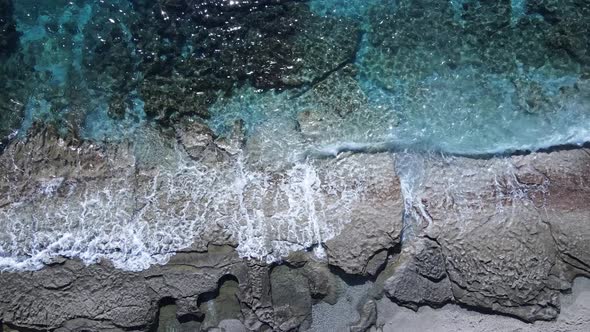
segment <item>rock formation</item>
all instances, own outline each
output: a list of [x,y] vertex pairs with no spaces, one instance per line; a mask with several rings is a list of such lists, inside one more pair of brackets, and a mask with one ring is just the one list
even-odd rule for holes
[[[203,159],[219,168],[231,167],[236,157],[218,147],[212,135],[193,130],[194,138],[181,134],[183,146],[134,146],[127,143],[103,147],[80,141],[65,141],[48,129],[38,131],[23,142],[14,142],[1,157],[3,198],[0,206],[4,221],[1,242],[23,247],[22,253],[2,260],[18,260],[35,268],[33,257],[49,265],[38,271],[3,273],[0,277],[2,321],[9,326],[63,331],[96,330],[147,330],[156,325],[161,303],[174,303],[179,326],[196,326],[223,314],[200,304],[221,297],[215,293],[228,276],[238,284],[234,297],[240,312],[235,316],[247,329],[289,331],[310,326],[312,305],[321,300],[332,302],[337,298],[339,273],[378,278],[370,297],[383,295],[410,307],[456,303],[515,316],[528,321],[552,319],[559,315],[559,293],[570,288],[573,277],[590,274],[587,241],[590,231],[585,203],[589,194],[590,152],[582,149],[491,159],[447,158],[402,154],[395,156],[396,163],[414,162],[411,175],[402,165],[396,176],[394,158],[386,153],[370,155],[357,154],[319,161],[318,182],[309,187],[316,203],[327,209],[349,195],[359,195],[357,200],[348,200],[346,213],[339,208],[322,217],[311,209],[301,216],[303,224],[288,226],[289,232],[245,224],[232,226],[231,219],[215,219],[213,212],[201,211],[210,217],[192,222],[209,222],[189,240],[167,233],[185,226],[174,210],[181,209],[185,215],[197,213],[184,205],[199,198],[189,191],[172,197],[170,189],[151,197],[141,192],[153,186],[177,186],[163,173],[175,149],[201,145],[201,155],[224,156]],[[148,243],[132,244],[116,234],[152,226],[159,253],[176,251],[166,264],[135,272],[118,270],[113,264],[130,264],[139,250],[151,250]],[[254,200],[260,192],[245,183],[245,190],[236,201],[226,200],[223,204],[243,204],[251,217],[261,213],[280,222],[278,216],[304,201],[257,205]],[[55,242],[52,231],[73,227],[91,227],[101,232],[88,238],[89,246],[64,239]],[[298,178],[279,179],[285,175],[275,174],[265,192],[274,195],[292,195],[283,187]],[[275,250],[284,263],[243,259],[244,255],[255,255],[265,248]],[[314,226],[322,229],[294,246],[279,244],[300,232],[313,230]],[[353,329],[363,330],[372,324],[371,301],[359,308],[368,321],[358,321]],[[53,256],[77,250],[81,257],[101,262],[87,266],[79,261]],[[19,229],[36,228],[33,240]],[[141,221],[140,216],[158,221],[150,226]],[[399,253],[403,219],[405,241]],[[238,231],[243,226],[254,227],[252,233]],[[243,247],[256,242],[263,247]],[[71,220],[77,215],[84,216],[85,220]],[[167,228],[166,222],[173,222],[176,228]],[[50,220],[37,219],[41,212]],[[88,197],[101,192],[105,197]],[[149,147],[151,154],[140,152]]]
[[[0,331],[297,331],[335,329],[370,331],[378,330],[384,302],[416,310],[454,305],[531,322],[556,319],[561,312],[560,294],[570,291],[574,278],[590,275],[590,150],[585,146],[590,102],[589,7],[586,1],[529,0],[525,2],[467,0],[435,3],[427,0],[351,1],[351,12],[330,11],[330,2],[286,0],[171,0],[19,2],[0,0],[0,177]],[[321,317],[331,309],[338,310],[337,317]]]

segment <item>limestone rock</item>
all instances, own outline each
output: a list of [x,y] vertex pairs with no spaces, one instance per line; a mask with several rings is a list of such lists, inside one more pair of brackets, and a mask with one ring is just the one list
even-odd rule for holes
[[[369,175],[371,186],[359,204],[352,207],[352,215],[351,222],[345,225],[342,231],[332,239],[328,240],[325,245],[329,263],[343,269],[346,273],[359,274],[374,274],[380,265],[385,262],[386,256],[380,252],[394,247],[399,243],[402,226],[403,202],[398,178],[391,173],[394,168],[392,157],[386,154],[375,155],[374,162],[365,164],[363,155],[355,155],[341,161],[336,162],[364,166],[356,169]],[[378,261],[370,261],[378,254]],[[353,179],[358,177],[352,175]]]
[[524,320],[554,319],[559,311],[558,294],[562,284],[571,282],[572,272],[587,273],[588,249],[582,238],[587,238],[590,216],[586,202],[590,199],[587,176],[590,162],[587,151],[581,149],[559,152],[534,154],[503,159],[477,160],[461,158],[427,160],[421,187],[412,193],[415,227],[439,244],[446,262],[445,267],[457,302],[518,316]]
[[438,307],[450,302],[453,298],[451,284],[445,270],[445,261],[437,245],[431,241],[424,240],[413,244],[413,246],[404,250],[399,257],[394,274],[385,281],[384,288],[386,295],[395,301],[402,305],[407,306],[415,310],[421,305],[427,305]]

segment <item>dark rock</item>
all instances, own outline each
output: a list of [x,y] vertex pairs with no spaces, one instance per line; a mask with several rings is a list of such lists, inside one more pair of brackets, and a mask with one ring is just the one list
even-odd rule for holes
[[415,260],[416,272],[422,276],[437,282],[446,277],[445,264],[446,264],[444,256],[439,246],[432,241],[424,240],[423,245],[424,246],[415,256]]
[[409,307],[415,310],[422,305],[427,305],[439,307],[449,302],[453,299],[453,295],[450,280],[446,277],[445,266],[445,261],[439,248],[435,243],[426,240],[425,242],[415,243],[414,247],[405,249],[405,250],[398,259],[394,275],[385,281],[384,288],[386,295],[399,304]]
[[310,293],[313,299],[320,299],[325,302],[333,305],[337,302],[339,289],[337,280],[333,273],[330,271],[328,266],[322,263],[310,261],[300,270],[307,279],[309,283]]
[[240,304],[237,297],[239,283],[236,278],[230,275],[226,275],[218,281],[219,287],[213,294],[210,293],[199,296],[199,308],[205,317],[201,326],[204,329],[215,327],[225,320],[236,320],[241,318]]
[[275,318],[274,319],[277,331],[291,331],[300,326],[304,330],[311,325],[311,317],[312,301],[308,281],[298,269],[292,269],[286,266],[278,266],[273,268],[270,277],[270,281],[272,293],[272,301]]
[[0,3],[0,60],[4,57],[8,56],[16,51],[18,47],[19,39],[19,33],[16,29],[16,23],[14,17],[14,6],[12,0],[1,0]]
[[355,22],[339,19],[318,17],[311,13],[307,6],[296,1],[240,1],[230,6],[222,1],[169,1],[156,4],[152,7],[136,7],[143,18],[134,24],[133,31],[143,55],[141,66],[146,78],[141,90],[146,102],[146,113],[166,123],[171,116],[180,116],[189,113],[205,116],[207,107],[215,98],[218,91],[229,93],[234,86],[248,83],[263,89],[297,87],[315,82],[354,58],[358,43],[359,27]]
[[198,84],[181,77],[175,78],[154,77],[144,81],[141,89],[141,93],[144,99],[145,105],[145,111],[148,116],[165,125],[170,125],[172,121],[190,115],[197,115],[203,118],[208,118],[208,112],[207,107],[213,102],[215,98],[211,91],[199,88]]
[[203,154],[208,147],[213,144],[215,137],[214,133],[205,125],[201,123],[198,119],[188,118],[184,118],[179,123],[174,126],[177,139],[191,157],[197,159],[203,156]]

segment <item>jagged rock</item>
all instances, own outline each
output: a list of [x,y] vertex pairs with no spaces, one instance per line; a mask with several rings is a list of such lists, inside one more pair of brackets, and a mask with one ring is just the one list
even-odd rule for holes
[[431,241],[425,240],[423,242],[415,243],[413,247],[406,248],[402,254],[398,257],[394,274],[385,281],[384,286],[384,291],[388,297],[400,304],[416,310],[421,305],[428,305],[438,307],[450,302],[453,298],[451,284],[445,272],[445,262],[439,247]]
[[320,299],[325,302],[334,305],[338,299],[338,283],[334,275],[325,264],[314,261],[311,261],[306,263],[301,270],[304,276],[307,278],[309,283],[310,293],[313,299]]
[[[380,266],[371,261],[375,254],[394,247],[399,243],[402,226],[403,204],[399,179],[390,172],[394,169],[393,159],[386,153],[375,157],[375,163],[365,164],[363,155],[354,155],[341,162],[363,165],[359,170],[371,175],[373,185],[370,190],[372,194],[365,197],[361,204],[352,207],[352,212],[351,222],[345,225],[342,231],[332,239],[326,241],[325,245],[329,263],[342,269],[347,273],[356,274],[373,274]],[[383,263],[386,259],[381,254],[379,262]]]
[[350,332],[363,332],[367,331],[374,325],[377,320],[377,306],[375,300],[367,300],[359,306],[358,310],[360,315],[359,320],[353,324],[350,328]]
[[290,331],[295,330],[300,326],[304,331],[311,323],[311,317],[312,301],[308,281],[298,269],[293,269],[286,266],[278,266],[272,269],[270,276],[270,281],[272,292],[272,303],[275,317],[274,320],[276,325],[275,329],[279,331]]
[[[156,308],[152,304],[152,292],[146,283],[137,275],[116,270],[107,265],[95,265],[87,267],[77,261],[69,261],[64,264],[50,267],[42,273],[37,274],[23,273],[15,274],[8,278],[7,274],[2,274],[0,310],[2,314],[2,321],[25,327],[42,329],[46,328],[53,329],[63,326],[66,332],[70,326],[75,326],[74,330],[82,326],[101,327],[101,320],[114,327],[136,329],[148,326],[155,317]],[[63,288],[45,287],[47,275],[55,272],[73,274],[76,278]],[[21,294],[17,298],[10,294]],[[69,320],[76,320],[65,325]]]
[[223,331],[228,332],[247,332],[247,330],[245,326],[239,321],[241,320],[233,319],[231,320],[225,320],[221,321],[218,327]]
[[[554,318],[559,309],[558,296],[576,274],[590,274],[587,240],[589,234],[588,211],[585,204],[590,195],[586,169],[590,168],[590,155],[586,149],[502,158],[483,159],[426,157],[422,174],[406,197],[412,209],[405,211],[409,228],[412,224],[416,238],[385,268],[385,294],[396,301],[414,308],[420,305],[438,306],[450,301],[512,315],[528,320]],[[0,280],[0,315],[3,322],[30,328],[60,328],[64,331],[89,330],[147,330],[154,321],[162,299],[175,299],[177,317],[195,320],[208,312],[198,305],[217,290],[221,279],[234,278],[240,283],[235,292],[241,310],[213,323],[220,328],[224,319],[240,318],[248,329],[287,330],[306,327],[315,298],[334,304],[336,295],[334,276],[326,265],[301,254],[290,255],[288,259],[294,266],[280,265],[272,269],[266,264],[245,261],[239,256],[240,244],[285,239],[284,233],[266,233],[268,237],[242,237],[220,231],[228,223],[206,225],[207,232],[191,238],[192,246],[184,250],[171,246],[176,253],[164,266],[155,265],[142,272],[124,272],[107,263],[85,266],[81,262],[59,259],[48,260],[52,265],[35,272],[2,273]],[[82,206],[71,213],[92,218],[90,201],[80,198],[97,188],[108,188],[116,193],[132,186],[136,196],[116,198],[118,215],[109,211],[109,205],[102,205],[100,210],[118,218],[138,211],[161,227],[169,219],[163,212],[186,206],[189,195],[170,196],[170,179],[165,179],[166,159],[174,170],[178,170],[174,155],[180,151],[173,141],[156,145],[167,137],[151,131],[133,146],[126,144],[99,146],[83,141],[61,139],[50,129],[34,131],[25,141],[12,143],[0,158],[0,191],[11,194],[1,196],[0,211],[22,217],[37,214],[41,203],[46,212],[73,209],[67,202]],[[316,220],[337,230],[324,244],[328,263],[350,273],[374,275],[400,241],[403,204],[400,180],[392,174],[396,167],[390,154],[341,154],[339,158],[316,161],[318,166],[304,178],[315,182],[310,187],[330,212]],[[262,213],[273,216],[289,210],[280,199],[277,205],[265,203]],[[179,241],[159,228],[153,244]],[[49,226],[58,228],[59,222],[38,219],[39,240]],[[367,304],[364,317],[355,327],[363,329],[372,321],[371,304]],[[174,173],[185,191],[191,178]],[[98,250],[123,250],[124,242],[110,249],[97,241]],[[255,192],[246,194],[243,202],[253,205],[252,197],[261,197]],[[263,188],[273,198],[280,186]],[[120,267],[130,263],[116,255],[112,256]],[[27,242],[26,234],[19,233],[16,244]],[[216,166],[218,170],[233,163],[231,158]],[[101,225],[102,215],[97,215],[93,227]],[[232,247],[211,245],[215,243],[236,245],[238,253]],[[349,190],[347,196],[333,194],[339,190]],[[190,165],[196,161],[189,158],[180,160]],[[314,237],[309,247],[323,241]],[[357,199],[340,204],[343,197]],[[306,219],[302,218],[304,229],[310,229]],[[316,253],[321,254],[321,246],[315,246]],[[182,213],[193,213],[188,207]]]
[[213,132],[208,127],[197,120],[192,118],[184,118],[179,123],[174,126],[177,139],[191,157],[192,158],[197,159],[202,158],[204,153],[213,143],[215,136]]
[[[554,319],[559,311],[558,292],[578,273],[588,273],[588,249],[582,238],[588,237],[590,214],[585,203],[590,197],[587,177],[590,160],[587,150],[580,149],[550,153],[541,153],[504,159],[479,160],[460,158],[449,160],[428,160],[421,187],[412,193],[415,222],[429,238],[436,239],[445,258],[445,268],[452,286],[454,299],[459,303],[488,309],[517,316],[525,320]],[[566,233],[569,240],[563,240]]]
[[[33,273],[20,273],[9,276],[4,273],[0,279],[2,298],[0,302],[0,312],[2,321],[24,327],[43,329],[60,328],[64,331],[78,331],[84,328],[96,330],[109,329],[139,330],[144,331],[148,330],[154,321],[159,301],[164,298],[185,299],[217,290],[219,279],[228,274],[235,276],[243,282],[248,283],[247,268],[233,250],[211,250],[206,253],[179,253],[165,266],[155,266],[141,273],[131,273],[118,270],[106,263],[88,266],[76,261],[67,261],[63,264],[54,265]],[[57,283],[54,279],[63,280],[63,275],[67,275],[66,281]],[[23,295],[16,297],[10,295],[21,291]]]
[[437,282],[446,277],[445,263],[445,258],[442,253],[440,248],[434,241],[425,240],[420,244],[424,246],[415,254],[414,261],[416,273],[433,281]]

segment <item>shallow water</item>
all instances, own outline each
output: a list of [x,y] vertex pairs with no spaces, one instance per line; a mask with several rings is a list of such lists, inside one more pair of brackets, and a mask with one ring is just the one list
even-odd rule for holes
[[[33,128],[53,125],[64,138],[73,136],[96,143],[129,141],[140,147],[150,127],[166,132],[188,118],[208,125],[218,137],[230,137],[239,121],[246,141],[240,154],[244,167],[236,167],[231,176],[263,191],[267,172],[286,172],[286,185],[310,189],[310,159],[351,150],[387,150],[468,155],[506,154],[516,151],[529,151],[569,144],[584,144],[590,140],[590,7],[588,1],[561,0],[558,7],[545,0],[480,1],[370,0],[252,1],[196,0],[171,2],[158,0],[46,1],[3,1],[1,40],[6,46],[0,54],[0,150],[11,140],[23,139]],[[8,266],[37,268],[42,258],[31,259],[30,247],[43,252],[52,244],[57,247],[50,255],[79,256],[90,262],[101,256],[117,260],[122,268],[146,268],[136,260],[118,259],[121,255],[150,256],[143,262],[163,262],[169,253],[189,244],[192,233],[202,221],[190,221],[187,236],[175,237],[172,225],[140,227],[124,215],[125,236],[106,235],[110,240],[135,249],[125,255],[108,246],[102,252],[98,243],[104,240],[76,227],[53,227],[40,245],[32,234],[15,235],[13,231],[31,220],[5,222],[4,232],[21,239],[0,245],[0,254]],[[242,254],[264,258],[269,249],[259,249],[255,233],[235,235],[244,243]],[[304,237],[303,246],[324,240],[325,230],[312,230]],[[190,176],[196,167],[182,162],[166,174]],[[300,189],[285,189],[286,195],[296,195],[292,207],[310,202]],[[195,192],[205,191],[211,184],[194,176],[188,182]],[[265,229],[266,218],[252,217],[250,230]],[[0,207],[1,218],[8,218],[22,206]],[[163,251],[156,237],[174,242]],[[250,205],[238,214],[249,216]],[[96,241],[97,247],[79,246]],[[49,216],[44,223],[59,222]],[[241,197],[238,191],[226,196]],[[288,215],[281,221],[289,225]],[[199,176],[211,179],[212,173]],[[12,25],[19,34],[10,33]]]

